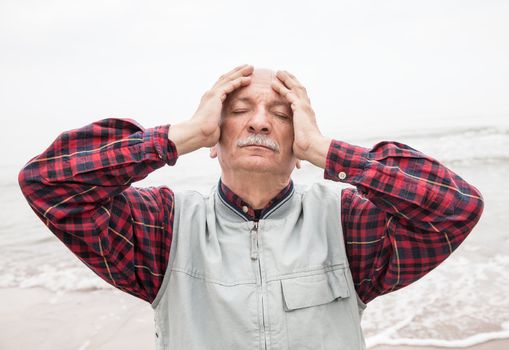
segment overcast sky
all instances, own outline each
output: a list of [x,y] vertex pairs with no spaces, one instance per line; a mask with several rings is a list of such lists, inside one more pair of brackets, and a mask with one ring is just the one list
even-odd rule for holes
[[504,0],[350,1],[313,2],[309,1],[142,1],[0,0],[0,114],[4,125],[1,149],[4,164],[22,165],[31,157],[40,152],[62,131],[81,126],[104,117],[131,117],[147,127],[180,121],[191,117],[202,95],[221,74],[242,63],[263,67],[287,69],[296,75],[307,88],[323,131],[348,130],[358,133],[365,127],[372,133],[378,127],[405,129],[452,120],[460,126],[465,119],[509,115],[509,2]]

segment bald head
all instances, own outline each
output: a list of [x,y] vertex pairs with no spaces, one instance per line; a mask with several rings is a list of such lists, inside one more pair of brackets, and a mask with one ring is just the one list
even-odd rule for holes
[[270,86],[271,82],[276,78],[275,76],[275,72],[272,70],[264,68],[255,68],[251,76],[252,77],[251,84],[259,84],[266,85]]

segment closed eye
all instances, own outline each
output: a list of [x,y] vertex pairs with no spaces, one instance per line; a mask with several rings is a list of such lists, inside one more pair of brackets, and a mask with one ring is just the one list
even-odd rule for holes
[[244,109],[241,110],[234,110],[230,113],[236,114],[240,114],[245,113],[248,111]]
[[275,115],[283,119],[289,119],[290,117],[288,115],[280,113],[275,113]]

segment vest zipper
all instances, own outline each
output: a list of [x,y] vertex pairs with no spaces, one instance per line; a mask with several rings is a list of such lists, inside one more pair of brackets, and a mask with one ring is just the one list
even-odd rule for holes
[[259,257],[259,251],[258,228],[258,221],[255,221],[252,229],[251,230],[251,260],[257,260],[258,264],[258,270],[260,282],[261,297],[262,315],[262,329],[264,337],[264,349],[267,349],[266,333],[265,326],[264,303],[263,281],[261,263]]
[[255,220],[253,228],[251,230],[251,259],[253,260],[257,260],[258,258],[258,222],[256,221]]

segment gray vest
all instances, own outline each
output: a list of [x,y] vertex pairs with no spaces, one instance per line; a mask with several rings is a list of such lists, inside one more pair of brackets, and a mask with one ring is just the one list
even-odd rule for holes
[[160,290],[152,305],[155,311],[156,349],[175,350],[320,349],[354,350],[365,349],[360,323],[361,315],[365,305],[357,298],[348,264],[340,220],[340,193],[316,184],[307,189],[298,188],[257,222],[248,221],[222,199],[215,188],[207,198],[196,192],[176,193],[174,231],[169,264]]

